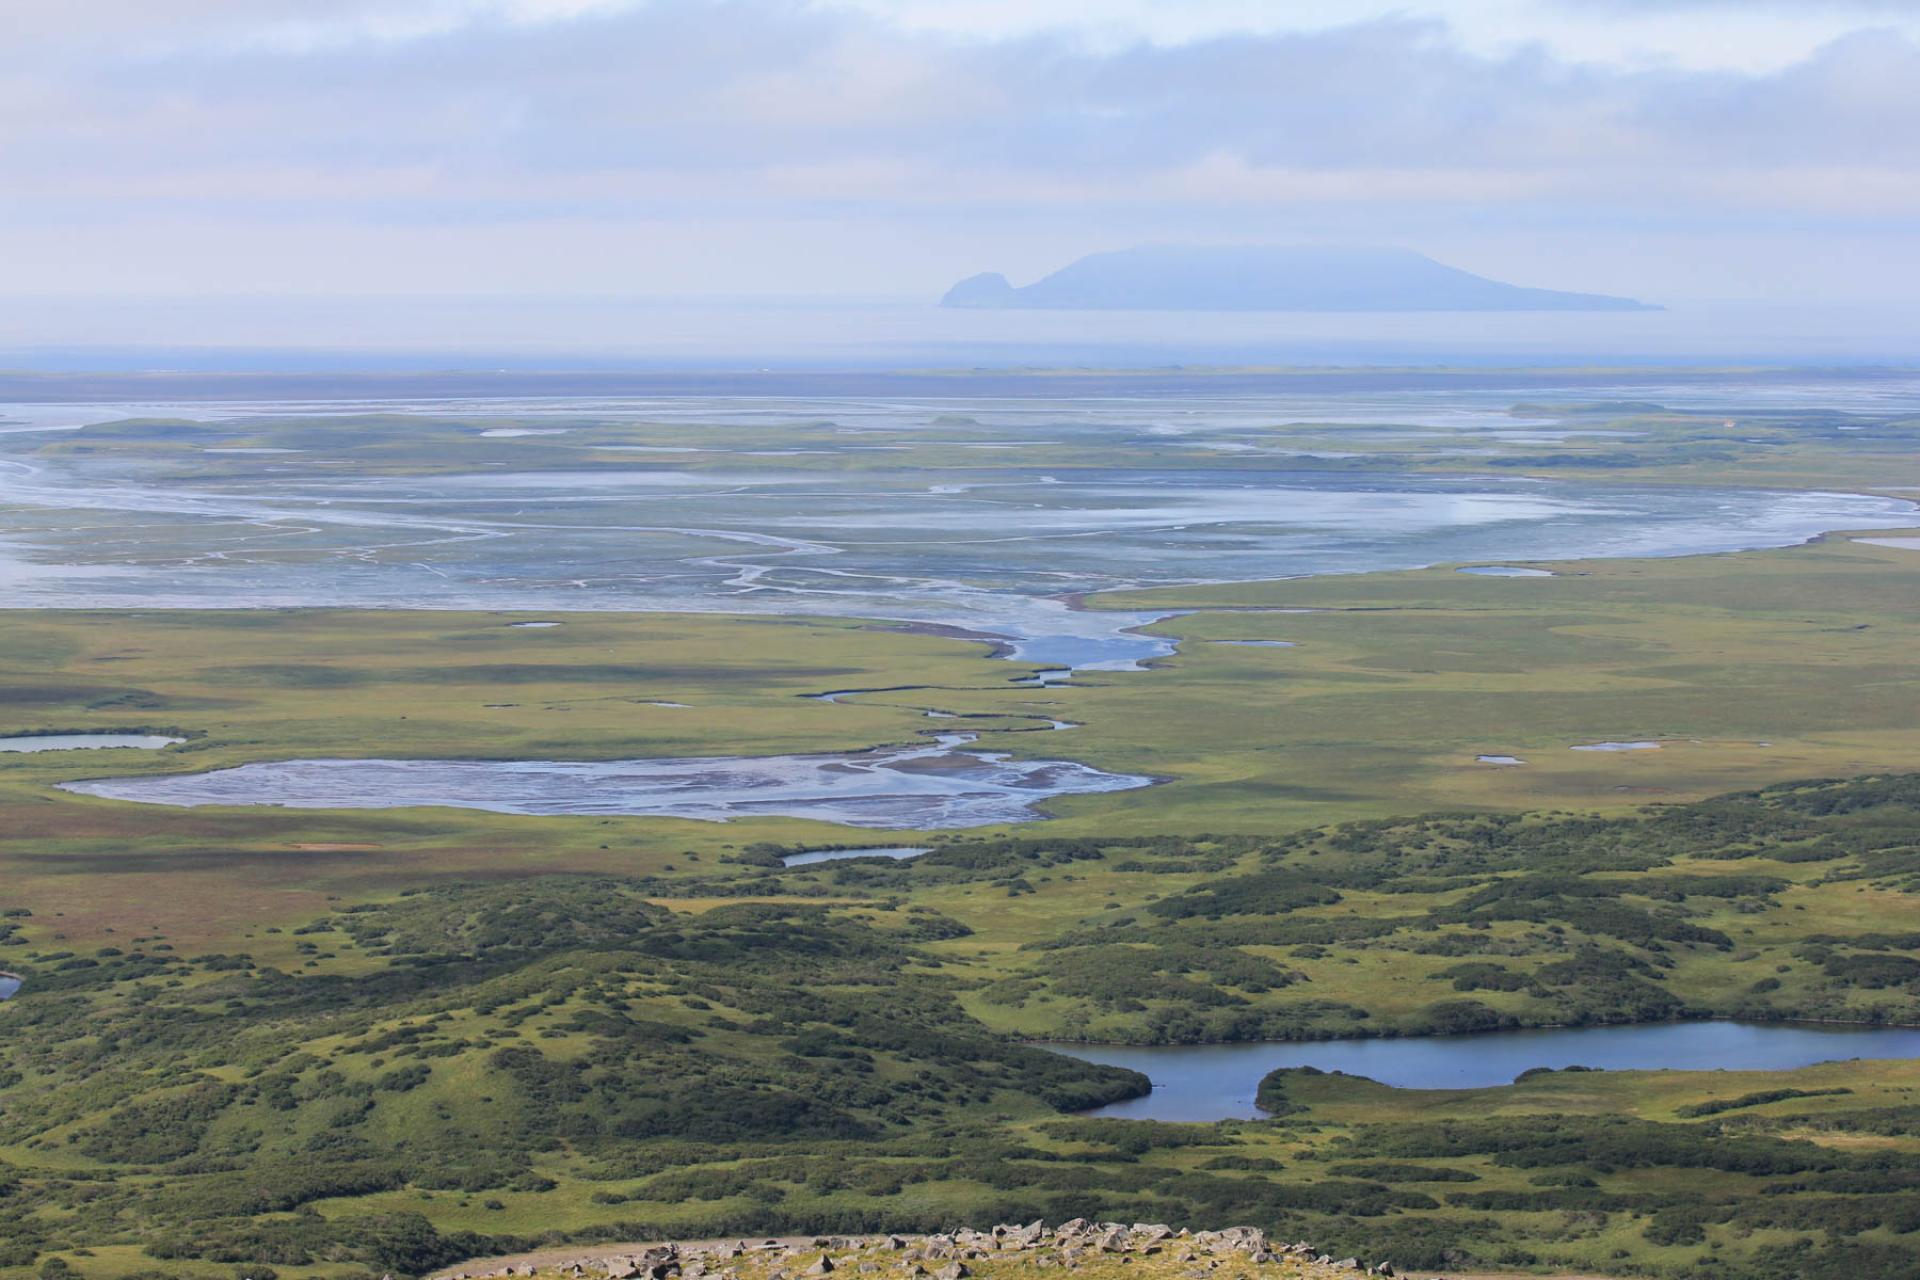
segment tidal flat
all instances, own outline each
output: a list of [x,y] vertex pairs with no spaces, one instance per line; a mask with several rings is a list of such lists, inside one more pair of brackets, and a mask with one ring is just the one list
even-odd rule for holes
[[[1034,391],[1025,398],[640,398],[621,400],[110,404],[66,407],[57,428],[0,435],[0,605],[35,607],[330,607],[713,612],[882,618],[965,628],[1003,638],[1016,661],[1126,670],[1167,652],[1143,627],[1160,613],[1074,607],[1089,592],[1160,585],[1381,571],[1454,561],[1468,574],[1541,577],[1551,571],[1474,563],[1709,553],[1793,544],[1833,528],[1920,526],[1920,508],[1898,496],[1802,483],[1785,488],[1759,470],[1777,462],[1778,405],[1796,400],[1780,386],[1729,379],[1712,393],[1655,384],[1631,392],[1679,400],[1681,408],[1636,414],[1626,435],[1580,427],[1542,444],[1565,413],[1551,405],[1514,405],[1512,391],[1201,396],[1186,392],[1079,398]],[[1752,455],[1753,484],[1737,464],[1675,486],[1672,473],[1706,448]],[[1811,428],[1840,455],[1884,443],[1874,418],[1875,429],[1838,437],[1830,420]],[[1760,425],[1720,417],[1746,405],[1767,416]],[[0,416],[31,421],[35,406],[0,404]]]

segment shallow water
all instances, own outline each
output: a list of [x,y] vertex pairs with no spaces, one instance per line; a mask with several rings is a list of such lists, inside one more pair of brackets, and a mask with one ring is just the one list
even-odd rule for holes
[[17,753],[34,753],[52,751],[92,749],[131,749],[156,750],[183,742],[183,738],[159,735],[115,733],[77,733],[36,735],[0,738],[0,752]]
[[[1049,1045],[1045,1047],[1085,1060],[1133,1068],[1154,1081],[1153,1094],[1091,1111],[1092,1115],[1171,1121],[1206,1121],[1260,1116],[1253,1100],[1261,1077],[1277,1068],[1307,1066],[1359,1075],[1405,1089],[1465,1089],[1501,1085],[1532,1068],[1584,1066],[1614,1070],[1785,1070],[1847,1058],[1920,1058],[1920,1030],[1715,1022],[1696,1022],[1501,1032],[1466,1036],[1333,1040],[1317,1042],[1148,1047]],[[1738,1092],[1742,1086],[1730,1080],[1729,1091]]]
[[1499,766],[1519,766],[1527,763],[1524,759],[1510,755],[1500,754],[1483,754],[1476,757],[1476,761],[1480,763]]
[[1456,572],[1477,576],[1519,578],[1539,578],[1556,576],[1551,571],[1515,566],[1474,566],[1458,568]]
[[[1912,503],[1857,495],[1567,482],[1522,476],[1304,472],[1277,447],[1295,428],[1438,441],[1456,457],[1527,422],[1510,411],[1515,398],[1628,398],[1762,407],[1867,394],[1836,381],[1803,391],[1781,386],[1581,388],[1285,394],[1163,392],[1063,398],[657,396],[36,406],[0,404],[0,416],[61,426],[153,415],[229,424],[309,452],[296,458],[222,457],[219,480],[180,479],[177,466],[112,451],[43,455],[44,434],[0,436],[0,607],[398,607],[557,610],[669,610],[879,617],[956,626],[1006,638],[1009,657],[1026,664],[1123,670],[1171,651],[1167,639],[1135,633],[1163,612],[1080,610],[1078,596],[1107,589],[1407,568],[1430,563],[1686,554],[1792,544],[1829,529],[1920,525]],[[366,475],[388,455],[328,441],[326,421],[367,412],[498,420],[499,425],[434,441],[430,461],[450,474]],[[1902,383],[1872,388],[1873,408],[1918,391]],[[1191,443],[1237,446],[1197,465]],[[697,465],[646,451],[657,449],[698,453]],[[952,445],[984,447],[954,466]]]
[[751,757],[676,758],[603,762],[313,759],[251,764],[199,774],[113,778],[61,784],[68,791],[104,798],[175,806],[262,805],[304,809],[467,808],[522,815],[636,815],[718,821],[782,815],[873,829],[926,830],[963,828],[1035,820],[1044,801],[1059,796],[1120,791],[1152,785],[1149,778],[1109,773],[1070,761],[1013,759],[1003,754],[967,748],[973,736],[955,733],[926,744],[853,753]]
[[0,1000],[11,999],[23,985],[22,980],[11,976],[0,976]]
[[857,858],[880,857],[901,860],[914,858],[929,852],[931,848],[924,846],[886,846],[849,849],[812,851],[786,856],[782,859],[783,865],[789,868]]
[[1661,749],[1662,744],[1657,741],[1644,740],[1642,741],[1614,741],[1575,745],[1569,749],[1576,751],[1597,752],[1622,752],[1656,750]]

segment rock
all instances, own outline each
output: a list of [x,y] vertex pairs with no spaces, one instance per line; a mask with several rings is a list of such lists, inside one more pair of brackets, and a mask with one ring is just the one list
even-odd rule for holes
[[1357,1270],[1361,1269],[1361,1264],[1357,1258],[1350,1257],[1331,1264],[1340,1269],[1349,1270]]
[[836,1263],[828,1256],[823,1253],[806,1270],[804,1274],[814,1276],[829,1275],[837,1269]]
[[963,1280],[972,1274],[970,1270],[964,1263],[956,1261],[950,1263],[934,1273],[934,1280]]

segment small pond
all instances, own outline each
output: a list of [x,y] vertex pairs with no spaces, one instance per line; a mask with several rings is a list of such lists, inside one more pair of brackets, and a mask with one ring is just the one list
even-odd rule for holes
[[1551,571],[1517,566],[1473,566],[1459,568],[1456,572],[1478,576],[1518,578],[1535,578],[1556,576]]
[[0,1000],[10,999],[16,994],[23,984],[21,979],[11,974],[0,974]]
[[757,757],[664,758],[590,762],[457,760],[315,759],[257,763],[203,773],[112,778],[61,784],[64,790],[111,799],[178,806],[261,805],[306,809],[378,809],[404,807],[459,807],[522,815],[635,815],[717,821],[786,815],[865,828],[911,830],[950,829],[1034,820],[1042,803],[1054,797],[1135,789],[1153,784],[1150,778],[1110,773],[1071,761],[1021,759],[968,747],[974,735],[950,733],[925,743],[859,752]]
[[908,859],[917,857],[930,851],[927,846],[884,846],[812,851],[782,857],[783,865],[789,868],[847,859],[878,857],[894,859]]
[[1619,752],[1657,750],[1661,748],[1661,742],[1648,740],[1638,741],[1614,741],[1575,745],[1570,750],[1590,752]]
[[1581,1066],[1614,1070],[1789,1070],[1821,1062],[1853,1058],[1920,1059],[1920,1029],[1854,1028],[1792,1024],[1749,1024],[1713,1021],[1531,1030],[1472,1035],[1150,1047],[1051,1044],[1043,1046],[1081,1059],[1140,1070],[1155,1083],[1151,1095],[1092,1110],[1089,1115],[1170,1121],[1207,1121],[1261,1116],[1253,1101],[1260,1080],[1275,1068],[1308,1066],[1363,1076],[1396,1087],[1416,1089],[1465,1089],[1502,1085],[1531,1068]]
[[74,733],[62,734],[29,735],[0,738],[0,752],[25,753],[87,749],[132,749],[155,750],[183,742],[183,738],[161,735],[126,733]]

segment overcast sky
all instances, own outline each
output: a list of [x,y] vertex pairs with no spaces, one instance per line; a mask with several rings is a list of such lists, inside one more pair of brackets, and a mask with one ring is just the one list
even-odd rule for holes
[[749,0],[6,0],[0,51],[0,261],[15,296],[148,294],[665,295],[936,294],[959,275],[997,268],[1022,283],[1091,250],[1155,241],[1392,243],[1521,283],[1661,298],[1890,299],[1920,292],[1920,0]]

